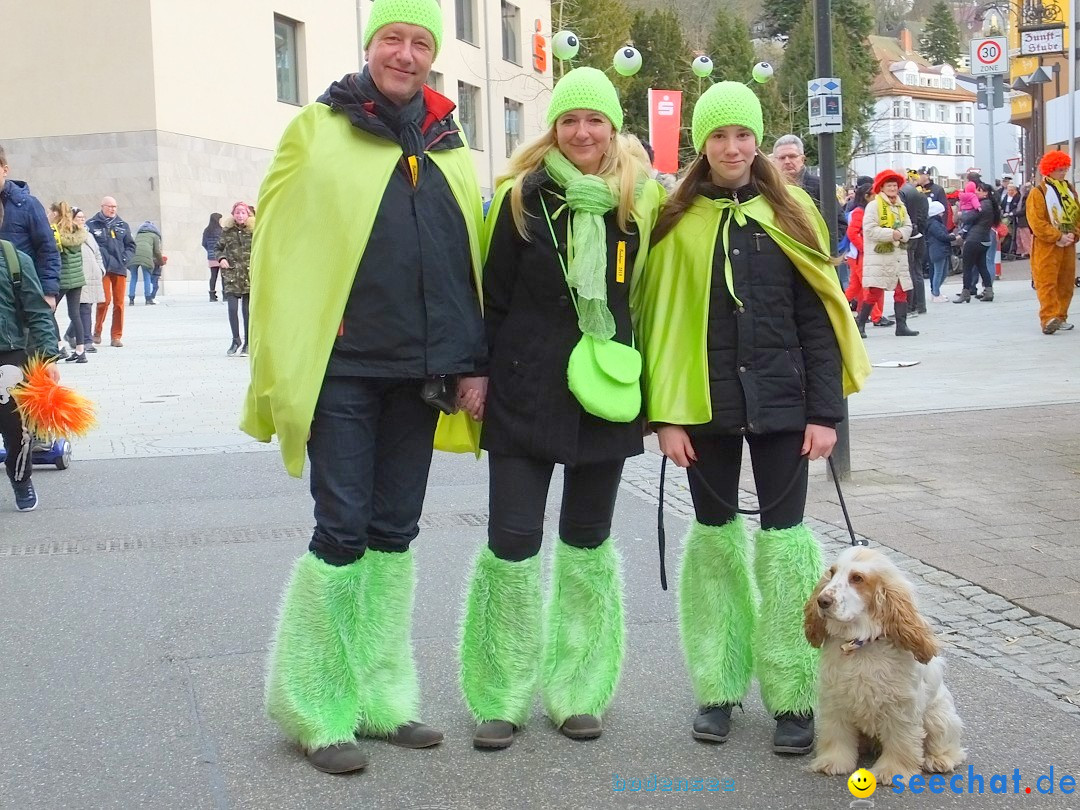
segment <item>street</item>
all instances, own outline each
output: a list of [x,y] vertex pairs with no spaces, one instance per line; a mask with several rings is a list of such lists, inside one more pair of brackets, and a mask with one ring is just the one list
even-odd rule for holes
[[[694,703],[679,644],[674,581],[690,504],[685,475],[669,468],[666,500],[671,590],[660,590],[655,532],[660,459],[654,448],[627,462],[613,530],[624,562],[628,638],[623,680],[599,741],[574,742],[557,733],[536,703],[530,724],[508,751],[482,752],[471,748],[472,722],[457,685],[457,635],[467,573],[486,536],[487,465],[482,459],[436,454],[417,550],[419,578],[413,629],[425,721],[447,731],[447,741],[435,750],[411,751],[366,741],[373,765],[359,776],[333,777],[315,772],[265,717],[262,707],[264,665],[283,583],[310,536],[312,521],[307,482],[286,476],[274,447],[254,443],[236,429],[248,362],[224,355],[230,339],[224,305],[188,295],[128,309],[123,348],[100,347],[87,365],[62,364],[62,378],[98,403],[100,427],[77,445],[70,470],[35,469],[39,509],[18,515],[7,491],[0,493],[0,675],[9,690],[0,706],[0,808],[428,808],[720,806],[769,809],[849,807],[846,778],[809,774],[804,760],[770,753],[772,726],[754,686],[727,744],[712,747],[690,739]],[[880,784],[873,802],[923,807],[1080,806],[1061,777],[1080,775],[1080,333],[1040,334],[1025,263],[1012,264],[992,303],[936,304],[909,324],[922,335],[900,340],[889,329],[867,328],[872,363],[917,362],[913,367],[875,367],[865,391],[850,399],[853,478],[843,488],[856,532],[889,553],[916,583],[923,612],[941,635],[969,758],[958,774],[984,776],[985,794],[900,795]],[[830,560],[849,542],[833,486],[815,461],[806,513]],[[692,786],[662,800],[647,789],[652,776]],[[694,791],[692,779],[732,785],[729,792]],[[1036,780],[1053,768],[1054,793],[1040,796]],[[1008,794],[991,794],[993,774],[1008,775]],[[548,516],[557,515],[562,480],[555,476]],[[960,286],[953,276],[943,291],[951,297]]]

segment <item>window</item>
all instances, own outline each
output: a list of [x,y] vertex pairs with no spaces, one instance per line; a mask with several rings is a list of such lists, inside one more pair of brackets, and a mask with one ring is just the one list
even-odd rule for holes
[[481,121],[480,88],[458,81],[458,101],[459,119],[463,132],[472,149],[482,150],[483,146],[481,139]]
[[955,109],[954,114],[954,119],[956,123],[963,123],[963,115],[962,106],[958,105]]
[[950,146],[949,139],[942,135],[939,139],[939,145],[938,154],[943,154],[941,155],[949,154],[950,150]]
[[503,1],[501,5],[502,15],[502,37],[503,59],[516,64],[521,65],[521,50],[520,13],[518,7]]
[[901,105],[902,107],[902,112],[901,117],[907,119],[911,119],[911,108],[910,101],[904,100]]
[[899,136],[894,136],[892,144],[892,151],[897,153],[902,151],[901,146],[901,140]]
[[947,109],[945,105],[939,104],[937,107],[937,122],[943,122],[947,121]]
[[964,123],[972,123],[972,113],[970,105],[964,105]]
[[437,92],[442,93],[444,92],[444,78],[442,73],[432,70],[429,73],[426,83],[430,87]]
[[298,43],[301,24],[293,20],[275,15],[274,20],[276,77],[278,101],[296,105],[301,104],[299,89],[299,50]]
[[476,33],[476,17],[475,0],[455,0],[456,22],[456,34],[457,38],[475,45],[478,39]]
[[944,89],[954,89],[954,79],[947,77],[942,77],[941,82],[941,87]]
[[900,117],[901,113],[901,102],[897,99],[893,101],[892,108],[892,114],[894,118]]
[[916,119],[919,120],[925,121],[929,119],[929,105],[926,103],[920,102],[916,104]]
[[506,157],[510,157],[521,141],[522,104],[504,97],[504,125],[506,140]]
[[954,154],[959,155],[964,154],[963,149],[963,138],[957,138],[955,142]]
[[902,135],[900,139],[901,143],[901,152],[911,152],[911,139],[909,135]]

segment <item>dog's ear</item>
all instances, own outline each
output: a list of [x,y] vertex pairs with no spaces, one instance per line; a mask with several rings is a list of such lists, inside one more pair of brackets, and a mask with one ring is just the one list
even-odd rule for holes
[[879,618],[885,636],[898,646],[911,652],[919,663],[927,664],[940,652],[940,645],[929,625],[916,609],[910,590],[892,583],[881,583],[875,594],[875,602]]
[[820,648],[823,644],[826,637],[826,624],[817,604],[817,599],[829,580],[827,574],[819,581],[804,606],[804,632],[807,640],[814,648]]

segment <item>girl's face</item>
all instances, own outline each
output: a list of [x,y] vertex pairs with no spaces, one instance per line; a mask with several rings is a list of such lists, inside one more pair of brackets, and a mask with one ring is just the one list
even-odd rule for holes
[[560,152],[584,174],[597,174],[615,136],[614,127],[607,117],[598,111],[582,109],[567,111],[556,120],[556,140]]
[[85,212],[80,211],[74,215],[73,220],[78,227],[84,227],[86,220]]
[[47,215],[49,220],[50,224],[56,224],[59,220],[60,216],[56,211],[50,208]]
[[235,221],[239,226],[243,226],[250,217],[250,210],[245,206],[237,206],[232,213]]
[[734,189],[746,185],[751,180],[751,167],[757,153],[757,144],[754,132],[744,127],[736,125],[729,125],[714,130],[708,137],[705,144],[704,152],[709,164],[711,180],[717,186]]

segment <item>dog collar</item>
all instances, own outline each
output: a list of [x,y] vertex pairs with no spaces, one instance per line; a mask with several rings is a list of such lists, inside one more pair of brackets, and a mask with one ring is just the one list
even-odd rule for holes
[[879,636],[871,639],[853,639],[841,645],[842,653],[849,654],[858,650],[873,641],[879,640],[883,636]]

